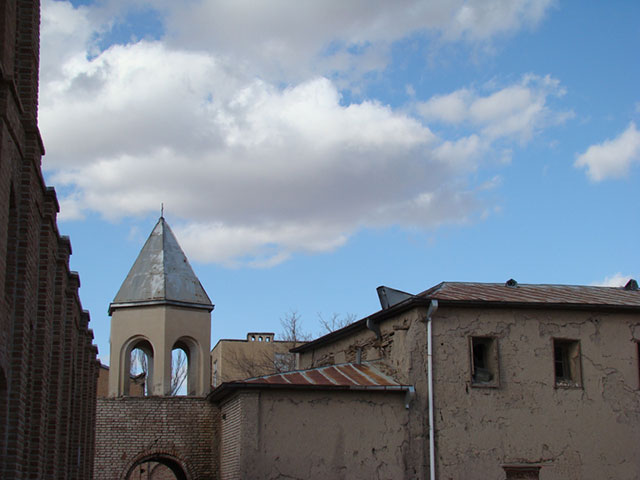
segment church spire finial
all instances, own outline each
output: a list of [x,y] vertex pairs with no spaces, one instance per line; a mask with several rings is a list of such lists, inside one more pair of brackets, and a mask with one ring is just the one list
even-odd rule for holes
[[161,218],[165,217],[164,216],[164,206],[162,202],[161,204]]

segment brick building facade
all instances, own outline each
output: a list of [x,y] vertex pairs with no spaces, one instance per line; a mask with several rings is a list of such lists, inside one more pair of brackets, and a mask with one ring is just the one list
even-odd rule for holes
[[56,218],[59,209],[55,191],[45,185],[41,170],[41,160],[45,150],[37,127],[40,5],[37,0],[3,0],[0,4],[0,286],[2,293],[0,300],[0,477],[16,479],[29,478],[92,478],[93,461],[96,380],[99,365],[96,360],[97,348],[92,344],[93,334],[88,328],[89,314],[83,310],[78,295],[80,283],[78,274],[69,270],[70,240],[58,233]]

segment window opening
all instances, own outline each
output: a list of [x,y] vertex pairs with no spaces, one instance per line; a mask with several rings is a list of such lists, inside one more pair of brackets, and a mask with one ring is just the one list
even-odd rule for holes
[[580,353],[579,341],[575,340],[559,339],[553,339],[554,368],[555,376],[555,385],[561,387],[581,387],[581,382]]
[[471,384],[477,386],[486,386],[493,387],[498,386],[499,378],[497,340],[495,337],[471,337],[470,341],[471,355]]
[[503,468],[506,474],[506,480],[539,480],[539,472],[541,467],[538,465],[504,465]]

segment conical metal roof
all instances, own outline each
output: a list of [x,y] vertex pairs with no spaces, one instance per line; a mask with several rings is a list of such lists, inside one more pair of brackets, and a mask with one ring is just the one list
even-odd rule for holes
[[154,304],[170,304],[212,310],[213,306],[210,299],[192,269],[186,257],[169,226],[161,216],[110,306],[109,311],[110,316],[115,308]]

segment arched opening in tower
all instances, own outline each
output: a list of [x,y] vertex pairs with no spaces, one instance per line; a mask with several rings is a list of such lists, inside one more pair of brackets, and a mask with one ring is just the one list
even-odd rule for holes
[[181,395],[188,395],[188,379],[189,369],[188,350],[182,346],[174,346],[172,351],[171,374],[171,387],[170,394],[174,396]]
[[153,349],[150,343],[145,340],[141,340],[132,346],[129,357],[129,368],[128,370],[130,378],[124,382],[124,395],[135,396],[146,396],[152,394],[153,374]]
[[174,344],[172,350],[172,376],[171,383],[172,395],[196,395],[198,390],[198,383],[200,379],[201,366],[200,349],[199,343],[194,338],[185,336],[177,340]]

